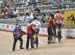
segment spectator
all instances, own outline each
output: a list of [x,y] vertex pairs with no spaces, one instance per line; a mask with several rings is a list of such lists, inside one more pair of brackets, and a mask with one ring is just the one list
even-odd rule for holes
[[19,10],[15,8],[14,7],[13,14],[13,15],[15,18],[18,17],[19,13]]
[[34,8],[34,16],[36,17],[40,15],[40,11],[39,8],[35,7]]
[[28,13],[26,13],[26,19],[30,18],[30,14]]
[[26,18],[25,21],[26,21],[30,20],[34,18],[33,13],[29,14],[30,13],[26,13],[25,18]]
[[24,22],[25,20],[25,15],[22,13],[21,13],[18,18],[20,21]]
[[36,11],[40,12],[39,8],[35,7],[34,11]]
[[3,18],[6,18],[4,19],[8,18],[9,14],[8,10],[6,9],[5,9],[1,12],[3,12]]
[[25,10],[25,13],[29,13],[29,9],[28,6]]
[[33,13],[30,13],[30,19],[33,19],[34,18]]
[[46,19],[45,15],[46,16],[45,12],[44,14],[43,12],[42,21],[44,24],[46,20]]

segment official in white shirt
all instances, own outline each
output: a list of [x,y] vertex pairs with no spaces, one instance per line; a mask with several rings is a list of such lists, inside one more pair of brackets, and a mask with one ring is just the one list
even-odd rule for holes
[[35,40],[34,43],[36,43],[36,47],[38,47],[38,36],[41,25],[41,22],[35,17],[33,21],[31,23],[33,30],[33,35]]

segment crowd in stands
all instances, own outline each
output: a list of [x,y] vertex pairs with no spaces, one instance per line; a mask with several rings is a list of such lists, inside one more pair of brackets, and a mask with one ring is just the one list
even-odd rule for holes
[[[11,19],[12,18],[17,19],[21,21],[26,21],[30,19],[33,19],[36,15],[36,17],[40,17],[40,16],[44,17],[45,15],[40,13],[40,9],[38,8],[36,7],[38,6],[29,6],[24,8],[24,12],[20,12],[18,8],[16,7],[15,7],[11,10],[6,7],[5,7],[1,10],[1,14],[0,19],[3,18],[1,19],[6,19],[10,18]],[[42,20],[43,20],[43,19],[42,18]],[[45,19],[44,18],[44,20],[45,20]]]
[[17,19],[21,21],[23,21],[27,19],[33,19],[35,15],[36,16],[39,16],[40,12],[40,10],[36,7],[34,7],[34,9],[31,7],[26,7],[24,12],[20,12],[16,7],[12,10],[8,10],[10,9],[5,8],[1,10],[1,18],[4,19],[13,18]]
[[[29,19],[33,19],[35,16],[41,18],[40,20],[42,20],[45,24],[45,21],[47,20],[46,17],[47,19],[49,15],[44,13],[41,13],[39,8],[34,4],[36,6],[31,6],[29,5],[22,9],[24,9],[24,12],[20,12],[17,6],[17,5],[14,4],[13,7],[14,8],[10,10],[6,2],[4,0],[4,4],[5,6],[1,11],[0,19],[1,17],[2,19],[5,18],[3,19],[13,18],[17,19],[21,21],[25,21]],[[55,0],[51,0],[49,1],[53,4],[57,4],[58,2]],[[14,0],[11,0],[11,2],[7,2],[11,4],[14,3]],[[62,3],[60,4],[64,3],[65,0],[61,0],[60,2]],[[31,1],[26,1],[30,4]],[[26,0],[23,0],[23,4],[25,1]],[[34,3],[37,1],[33,2]],[[20,2],[22,2],[21,0]],[[72,2],[73,2],[73,1],[72,0]],[[14,5],[15,5],[15,6],[14,7]],[[68,6],[67,5],[67,7],[68,7]]]

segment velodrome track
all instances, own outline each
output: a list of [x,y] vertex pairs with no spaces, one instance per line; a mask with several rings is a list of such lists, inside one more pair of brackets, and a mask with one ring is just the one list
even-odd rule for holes
[[[60,43],[52,44],[48,45],[47,42],[47,37],[45,37],[39,36],[39,47],[37,48],[26,50],[27,49],[20,50],[19,47],[19,42],[17,42],[16,51],[14,52],[12,52],[12,50],[13,38],[12,33],[8,32],[0,31],[0,55],[75,55],[75,39],[65,39],[61,42]],[[24,46],[25,49],[26,45],[25,47],[26,43],[26,35],[23,36],[24,43],[23,47]]]

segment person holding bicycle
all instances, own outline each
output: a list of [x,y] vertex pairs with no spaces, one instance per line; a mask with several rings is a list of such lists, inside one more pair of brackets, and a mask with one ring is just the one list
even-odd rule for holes
[[57,35],[59,43],[60,42],[62,37],[61,38],[61,33],[62,21],[62,15],[59,10],[58,12],[57,10],[57,12],[54,17],[55,18],[56,26],[58,31]]

